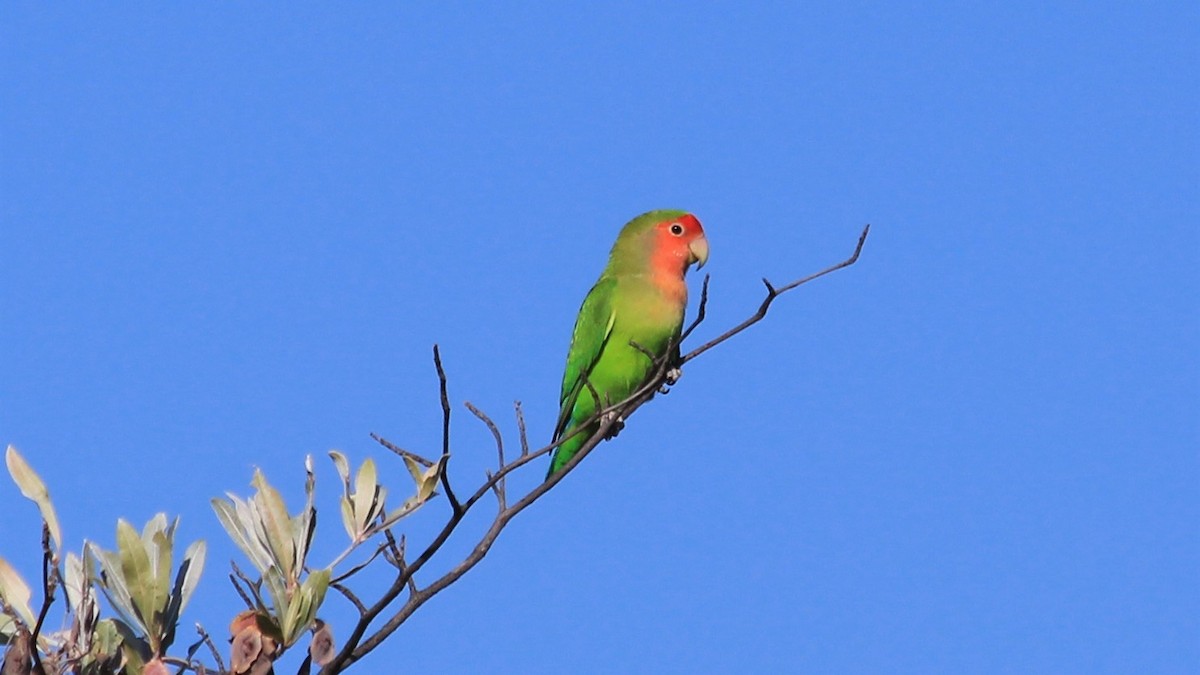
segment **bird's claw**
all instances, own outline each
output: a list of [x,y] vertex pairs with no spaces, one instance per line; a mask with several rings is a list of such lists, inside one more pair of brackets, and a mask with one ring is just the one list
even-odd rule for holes
[[606,424],[611,422],[612,426],[609,428],[606,440],[616,437],[625,426],[624,418],[620,416],[614,411],[610,411],[602,416],[601,423]]
[[682,376],[682,370],[678,367],[673,367],[666,372],[665,379],[667,386],[673,386]]

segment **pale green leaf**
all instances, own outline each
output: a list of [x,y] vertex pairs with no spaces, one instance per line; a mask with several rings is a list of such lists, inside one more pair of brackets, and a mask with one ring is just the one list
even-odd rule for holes
[[30,605],[32,594],[30,588],[16,570],[4,559],[0,557],[0,596],[8,606],[12,608],[30,630],[36,625],[36,619]]
[[283,624],[284,642],[287,646],[293,644],[312,623],[324,599],[331,577],[330,569],[323,569],[312,572],[297,591],[292,604],[284,618]]
[[256,539],[242,528],[240,522],[235,504],[219,498],[213,498],[210,502],[220,522],[232,540],[238,547],[251,561],[258,570],[262,570],[262,561],[266,556],[266,551],[260,551]]
[[102,590],[112,605],[125,619],[143,633],[149,632],[139,617],[133,600],[132,593],[126,582],[121,569],[121,559],[118,553],[106,551],[93,544],[85,542],[86,551],[90,551],[91,555],[100,567],[101,571],[98,581]]
[[186,551],[180,570],[181,581],[177,584],[175,592],[180,598],[180,612],[186,607],[198,585],[203,571],[206,558],[206,543],[202,539],[192,543]]
[[[76,556],[73,552],[68,552],[65,559],[64,570],[64,585],[72,611],[77,615],[84,618],[86,623],[94,622],[98,618],[99,610],[96,601],[95,589],[92,584],[90,571],[85,565],[85,561]],[[87,557],[87,548],[85,544],[85,557]]]
[[299,571],[294,568],[295,554],[293,543],[291,519],[281,494],[269,484],[261,470],[256,469],[252,484],[257,490],[253,501],[257,508],[261,530],[265,535],[272,554],[273,561],[280,569],[285,579],[294,579]]
[[288,612],[290,601],[285,581],[278,569],[270,568],[263,573],[262,578],[272,602],[272,609],[275,616],[281,617]]
[[125,520],[119,519],[117,530],[117,539],[121,573],[130,592],[137,618],[146,630],[147,636],[152,633],[151,628],[155,608],[154,604],[155,588],[153,570],[147,550],[143,546],[141,538],[134,528]]
[[403,458],[405,465],[413,479],[415,483],[419,483],[421,479],[423,471],[423,467],[413,459],[405,455]]
[[365,531],[373,518],[377,501],[377,474],[374,462],[371,458],[366,458],[360,468],[355,479],[355,491],[353,497],[353,503],[356,522],[361,531]]
[[61,549],[62,543],[62,537],[59,522],[47,488],[39,476],[12,445],[8,445],[6,452],[6,464],[9,472],[22,494],[27,498],[35,502],[54,542],[56,550]]
[[355,522],[351,500],[345,496],[340,497],[340,509],[344,527],[352,541],[357,541],[360,533],[357,529]]
[[344,489],[344,493],[348,495],[350,490],[350,469],[347,457],[339,451],[335,450],[330,450],[329,454],[343,483]]

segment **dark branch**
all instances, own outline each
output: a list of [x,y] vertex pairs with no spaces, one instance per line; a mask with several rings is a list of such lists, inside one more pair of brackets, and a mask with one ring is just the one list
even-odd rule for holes
[[702,284],[701,295],[698,305],[697,316],[693,321],[682,333],[679,339],[680,344],[690,336],[690,335],[704,320],[706,316],[706,309],[708,298],[708,292],[710,275],[706,274]]
[[433,349],[434,361],[439,380],[440,398],[443,414],[443,429],[442,458],[443,466],[440,476],[442,486],[453,512],[459,512],[461,507],[450,485],[447,469],[450,452],[450,432],[451,412],[448,395],[447,380],[446,374],[441,360],[439,347],[435,344]]
[[208,647],[221,673],[227,672],[222,658],[216,646],[207,632],[200,623],[196,623],[196,629],[202,640]]
[[330,587],[338,591],[352,603],[356,608],[361,616],[366,614],[367,608],[357,596],[348,588],[339,582],[331,582]]
[[370,437],[381,445],[400,456],[408,458],[427,468],[433,466],[434,462],[422,456],[407,450],[396,445],[374,433],[370,433]]
[[43,520],[42,529],[42,538],[43,560],[42,572],[43,588],[43,602],[30,638],[30,646],[34,672],[44,672],[37,641],[48,611],[54,600],[56,570],[53,564],[53,555],[50,545],[50,534],[49,525]]
[[797,287],[830,273],[854,264],[857,260],[865,243],[870,227],[869,223],[863,230],[859,238],[854,252],[848,259],[815,273],[792,282],[778,288],[773,287],[765,278],[763,282],[769,291],[755,314],[733,328],[686,354],[680,360],[681,364],[692,360],[701,354],[726,341],[764,318],[774,300],[780,295]]

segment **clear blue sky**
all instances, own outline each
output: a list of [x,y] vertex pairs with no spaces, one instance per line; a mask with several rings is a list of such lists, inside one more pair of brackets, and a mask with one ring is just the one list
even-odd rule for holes
[[[767,323],[690,365],[677,389],[639,412],[624,432],[513,524],[481,566],[426,607],[357,672],[542,673],[914,672],[1167,673],[1200,672],[1200,234],[1200,12],[1194,3],[849,3],[791,4],[608,3],[590,7],[429,3],[407,8],[354,5],[86,5],[3,3],[0,13],[0,442],[16,444],[49,482],[72,548],[87,538],[112,547],[117,517],[142,523],[158,511],[182,515],[181,537],[208,539],[211,555],[202,595],[184,616],[220,634],[239,602],[223,577],[233,552],[207,503],[228,489],[246,495],[253,466],[262,467],[298,507],[304,454],[317,455],[323,504],[318,565],[343,545],[328,448],[379,459],[399,490],[404,470],[366,436],[371,431],[430,455],[438,450],[439,416],[430,345],[441,343],[455,405],[470,399],[514,431],[511,401],[523,400],[536,441],[548,437],[573,317],[623,221],[653,207],[693,209],[710,233],[712,297],[704,339],[751,313],[761,296],[760,276],[783,282],[846,257],[863,223],[874,227],[861,263],[782,299]],[[35,510],[0,480],[0,552],[33,579],[37,571]],[[456,407],[454,480],[474,484],[493,457],[486,430]],[[424,537],[445,513],[439,502],[412,520],[413,537]],[[325,614],[344,638],[346,605],[333,597]]]

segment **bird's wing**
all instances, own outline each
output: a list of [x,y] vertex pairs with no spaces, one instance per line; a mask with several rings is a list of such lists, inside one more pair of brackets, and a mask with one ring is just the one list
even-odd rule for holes
[[[590,375],[610,336],[616,319],[615,306],[613,299],[617,284],[616,280],[609,277],[602,277],[587,295],[581,307],[574,329],[565,369],[560,398],[560,411],[554,433],[554,440],[559,439],[566,428],[577,399],[586,390],[585,379]],[[584,395],[591,395],[589,390]]]

